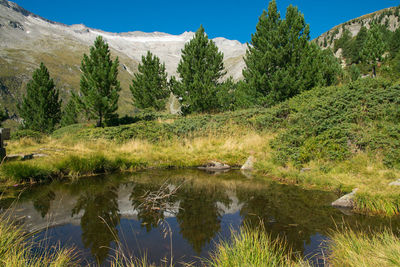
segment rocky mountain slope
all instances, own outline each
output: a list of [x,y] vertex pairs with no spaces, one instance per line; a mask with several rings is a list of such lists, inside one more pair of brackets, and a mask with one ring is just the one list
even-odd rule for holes
[[[180,35],[172,35],[158,32],[146,33],[137,31],[125,33],[111,33],[89,28],[83,25],[66,25],[48,20],[32,13],[12,2],[5,0],[0,0],[0,103],[5,106],[12,114],[16,109],[16,104],[21,98],[24,92],[26,83],[31,77],[33,71],[43,61],[54,78],[63,98],[67,99],[72,90],[78,90],[80,77],[80,65],[83,54],[89,52],[89,48],[93,43],[94,39],[99,35],[103,36],[110,46],[113,56],[118,56],[120,61],[120,72],[119,77],[122,88],[119,113],[127,115],[132,109],[129,85],[140,61],[142,56],[149,50],[165,62],[167,71],[171,75],[175,75],[177,66],[181,55],[181,50],[188,41],[193,37],[194,33],[186,32]],[[222,38],[212,39],[224,54],[225,58],[225,66],[228,72],[227,76],[232,76],[236,79],[240,79],[244,64],[243,59],[247,46],[239,42]]]
[[314,40],[320,47],[325,48],[334,48],[334,41],[341,38],[344,31],[349,30],[353,37],[357,35],[363,25],[369,30],[371,24],[374,23],[385,25],[389,30],[394,31],[400,27],[400,6],[396,7],[392,7],[377,11],[373,13],[362,16],[351,20],[337,26],[324,33],[318,37]]

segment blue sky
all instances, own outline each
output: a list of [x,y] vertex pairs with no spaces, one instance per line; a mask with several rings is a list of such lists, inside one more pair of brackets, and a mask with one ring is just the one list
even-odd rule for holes
[[[207,33],[211,38],[220,37],[238,40],[244,43],[250,41],[251,35],[255,31],[255,27],[262,10],[267,8],[269,0],[205,0],[201,1],[175,0],[116,0],[110,1],[92,0],[14,0],[17,4],[34,13],[51,20],[64,23],[69,25],[82,23],[90,27],[112,32],[142,31],[147,32],[159,31],[174,34],[180,34],[186,31],[195,31],[202,23]],[[336,25],[362,15],[376,11],[387,7],[400,5],[400,1],[374,0],[277,0],[278,7],[283,15],[288,5],[292,4],[299,7],[311,29],[311,37],[314,38]]]

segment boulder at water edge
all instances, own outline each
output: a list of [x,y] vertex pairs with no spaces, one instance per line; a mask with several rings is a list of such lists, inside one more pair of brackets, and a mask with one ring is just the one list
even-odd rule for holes
[[350,193],[345,195],[333,202],[332,201],[332,205],[333,207],[344,208],[349,208],[349,209],[354,207],[354,197],[356,193],[358,190],[358,188],[356,188]]
[[248,171],[246,170],[250,171],[253,170],[254,165],[254,161],[255,161],[253,156],[249,156],[249,157],[245,163],[241,168],[241,170],[245,170]]
[[215,171],[226,170],[232,168],[229,165],[215,161],[212,161],[199,167],[197,168],[204,170]]

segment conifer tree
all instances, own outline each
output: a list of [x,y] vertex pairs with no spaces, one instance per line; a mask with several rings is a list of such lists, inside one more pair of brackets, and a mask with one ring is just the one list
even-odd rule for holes
[[355,38],[351,48],[352,63],[359,63],[361,60],[361,56],[360,49],[363,47],[368,34],[368,31],[366,27],[364,26],[363,25]]
[[117,78],[118,74],[118,66],[119,64],[118,57],[112,62],[108,44],[104,41],[102,37],[98,36],[90,50],[90,54],[88,57],[85,53],[81,64],[81,69],[80,92],[79,96],[73,95],[80,109],[83,109],[86,113],[88,119],[97,119],[97,127],[103,126],[103,121],[112,117],[118,106],[119,91],[121,90],[119,82]]
[[159,58],[155,55],[148,51],[146,56],[142,56],[142,61],[138,67],[138,73],[135,73],[130,88],[133,98],[133,104],[137,107],[141,109],[152,108],[159,111],[165,108],[166,101],[169,95],[169,91],[167,78],[167,74],[165,70],[165,63],[161,64]]
[[279,52],[279,45],[281,41],[279,37],[279,29],[281,22],[281,18],[277,8],[276,1],[274,0],[269,2],[268,11],[264,10],[256,27],[256,32],[251,37],[251,47],[249,44],[245,59],[246,67],[243,71],[243,74],[248,90],[254,91],[254,97],[260,99],[268,95],[271,91],[271,76],[273,73],[274,65],[278,63],[274,60]]
[[78,113],[77,109],[76,104],[73,98],[71,98],[65,106],[62,113],[61,124],[61,126],[65,126],[78,123]]
[[177,71],[180,77],[179,82],[172,78],[172,90],[174,94],[179,100],[182,106],[181,110],[185,114],[195,112],[205,112],[218,109],[219,105],[217,97],[217,92],[221,83],[220,79],[225,75],[223,60],[223,53],[218,51],[217,47],[213,41],[208,39],[202,25],[196,32],[194,37],[191,41],[187,43],[182,51],[182,56]]
[[383,35],[378,25],[374,24],[373,24],[368,32],[367,37],[362,48],[361,52],[361,56],[362,62],[372,65],[373,77],[376,77],[376,70],[377,62],[382,60],[382,57],[385,51],[385,44],[383,39]]
[[32,130],[49,133],[54,130],[55,127],[59,122],[61,118],[61,101],[59,98],[59,91],[55,89],[55,85],[45,65],[41,63],[39,68],[34,71],[32,78],[27,85],[26,95],[24,96],[21,104],[17,106],[20,116],[23,120],[24,127]]
[[[319,84],[328,84],[333,80],[330,75],[338,69],[335,62],[333,69],[317,70],[320,66],[319,61],[312,59],[326,56],[320,54],[322,50],[312,46],[309,42],[310,38],[309,33],[309,26],[305,21],[304,17],[297,8],[291,5],[287,9],[285,19],[281,19],[275,0],[271,0],[267,11],[264,10],[256,27],[256,31],[252,36],[245,59],[246,66],[243,72],[247,89],[242,87],[255,97],[254,102],[264,105],[272,105],[291,97],[305,90],[308,90]],[[326,71],[329,73],[321,73],[316,77],[312,75],[322,71]],[[329,77],[329,81],[324,79]]]
[[398,28],[393,34],[389,44],[389,48],[390,52],[392,58],[394,58],[400,50],[400,28]]

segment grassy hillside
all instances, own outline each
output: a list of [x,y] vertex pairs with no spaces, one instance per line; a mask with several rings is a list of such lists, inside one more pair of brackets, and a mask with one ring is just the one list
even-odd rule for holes
[[[30,80],[34,70],[39,66],[40,62],[44,62],[61,93],[61,97],[65,104],[70,96],[72,91],[78,91],[80,80],[80,67],[82,58],[84,53],[89,54],[89,46],[85,46],[71,39],[57,40],[50,40],[45,37],[33,43],[29,47],[14,49],[0,49],[0,103],[4,106],[13,114],[16,110],[16,103],[21,100],[25,92],[26,83]],[[120,93],[119,108],[118,112],[122,115],[131,113],[133,109],[129,85],[132,79],[132,75],[128,72],[136,72],[139,63],[115,51],[111,50],[113,57],[118,56],[120,63],[119,74],[122,90]]]
[[211,115],[194,115],[186,117],[163,115],[144,117],[134,124],[103,128],[95,128],[89,125],[74,125],[57,130],[52,136],[40,138],[24,138],[10,142],[8,149],[9,153],[25,153],[38,152],[45,153],[50,156],[25,162],[8,162],[1,167],[1,174],[4,180],[18,182],[39,179],[44,176],[50,179],[61,177],[76,176],[121,170],[132,170],[140,168],[191,167],[198,166],[210,160],[218,160],[233,166],[241,166],[251,154],[256,158],[256,170],[268,177],[290,183],[294,183],[307,187],[315,187],[338,192],[348,192],[355,188],[359,188],[356,209],[364,213],[379,213],[389,215],[400,214],[400,209],[397,188],[387,185],[400,177],[399,145],[400,135],[400,86],[380,79],[362,79],[348,85],[336,87],[317,88],[270,108],[245,110]]

